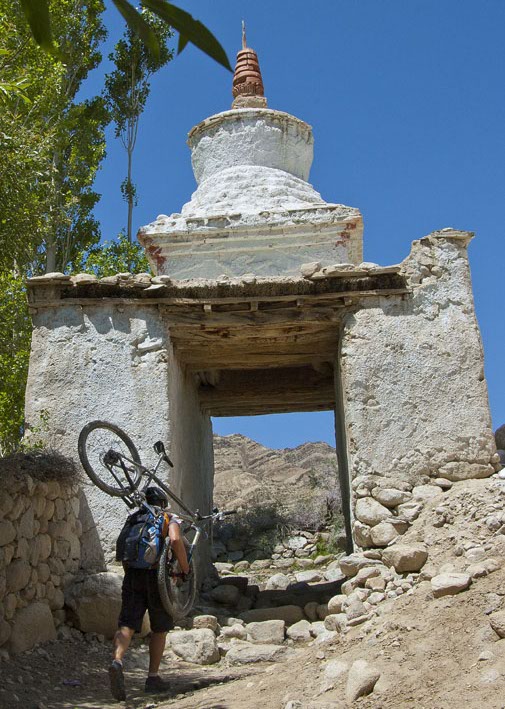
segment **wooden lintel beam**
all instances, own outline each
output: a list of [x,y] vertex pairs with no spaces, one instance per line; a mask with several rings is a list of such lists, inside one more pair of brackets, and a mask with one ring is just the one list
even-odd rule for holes
[[210,314],[204,314],[202,310],[198,312],[192,311],[182,311],[175,309],[168,309],[163,307],[163,315],[168,326],[175,325],[179,327],[192,327],[199,326],[212,328],[238,326],[243,327],[256,327],[260,325],[270,325],[274,324],[290,326],[300,323],[309,323],[340,322],[342,315],[342,310],[327,307],[308,310],[293,308],[269,311],[218,312],[214,311]]
[[207,356],[204,350],[200,356],[190,355],[181,356],[175,349],[176,356],[182,364],[186,366],[190,371],[198,371],[206,369],[250,369],[306,366],[316,365],[322,362],[332,362],[336,353],[324,352],[273,355],[269,353],[261,353],[250,357],[242,356],[228,357]]

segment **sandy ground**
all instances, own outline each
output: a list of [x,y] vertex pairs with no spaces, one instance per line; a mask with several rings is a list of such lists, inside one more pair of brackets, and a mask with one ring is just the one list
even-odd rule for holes
[[94,709],[166,707],[181,709],[283,709],[288,701],[298,701],[292,709],[338,709],[346,707],[344,679],[328,690],[322,674],[328,660],[339,659],[351,664],[356,660],[366,660],[382,672],[373,694],[354,703],[363,709],[454,709],[505,709],[505,639],[500,639],[489,625],[489,614],[505,607],[505,537],[487,532],[484,522],[486,500],[495,500],[493,484],[475,481],[470,490],[452,493],[443,499],[454,513],[452,522],[438,529],[432,526],[437,502],[431,504],[409,534],[414,540],[422,537],[430,546],[430,562],[438,566],[449,563],[457,567],[464,563],[456,547],[472,536],[487,546],[489,554],[501,564],[501,568],[487,576],[475,580],[467,591],[437,599],[433,598],[430,581],[422,581],[412,593],[380,604],[378,615],[341,636],[334,644],[293,646],[293,654],[287,661],[228,668],[225,659],[217,665],[203,667],[181,662],[168,651],[164,660],[163,675],[172,681],[172,689],[166,696],[148,697],[142,692],[147,666],[147,645],[139,641],[129,654],[126,670],[128,701],[121,704],[110,699],[106,670],[110,657],[110,646],[97,641],[69,640],[48,644],[0,664],[0,707],[12,709]]

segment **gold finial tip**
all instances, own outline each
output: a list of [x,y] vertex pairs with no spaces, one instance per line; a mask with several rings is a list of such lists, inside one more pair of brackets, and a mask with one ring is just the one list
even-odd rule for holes
[[246,27],[245,22],[246,21],[242,20],[242,48],[243,50],[246,49],[247,45],[246,36]]

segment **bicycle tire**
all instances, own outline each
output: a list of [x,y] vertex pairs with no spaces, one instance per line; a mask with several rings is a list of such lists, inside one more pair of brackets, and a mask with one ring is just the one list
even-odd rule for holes
[[[197,582],[196,567],[192,557],[189,563],[190,569],[190,573],[186,580],[181,585],[177,585],[175,579],[170,574],[170,567],[175,561],[170,558],[172,553],[169,538],[167,537],[164,542],[159,562],[157,578],[160,597],[164,608],[174,621],[182,620],[191,610],[193,606],[197,590]],[[190,546],[187,540],[185,539],[186,550]]]
[[[141,471],[135,466],[129,471],[133,484],[130,484],[125,478],[125,483],[114,481],[115,485],[109,484],[103,477],[108,469],[102,459],[104,454],[114,446],[121,449],[121,443],[126,446],[130,458],[136,463],[141,464],[140,456],[134,444],[126,433],[116,425],[108,422],[96,420],[90,422],[84,426],[79,435],[78,444],[78,451],[80,460],[87,475],[96,486],[111,496],[123,497],[134,492],[137,488],[142,477]],[[93,432],[98,431],[107,432],[108,441],[102,445],[102,450],[96,450],[100,442],[91,440]],[[99,462],[102,466],[104,471],[101,475],[96,470]],[[113,476],[109,473],[110,479],[113,480]]]

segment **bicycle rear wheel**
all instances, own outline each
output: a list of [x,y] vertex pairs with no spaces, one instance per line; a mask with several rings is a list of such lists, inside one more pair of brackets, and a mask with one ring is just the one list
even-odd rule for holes
[[[169,539],[167,537],[164,542],[159,562],[158,573],[158,586],[162,603],[167,613],[171,616],[174,621],[182,620],[191,610],[193,606],[197,589],[197,583],[196,568],[192,557],[189,563],[190,567],[190,572],[185,581],[181,582],[181,579],[173,576],[174,572],[178,571],[179,566],[172,553]],[[186,548],[189,549],[189,542],[185,539]]]
[[92,421],[84,426],[80,433],[78,441],[78,451],[80,460],[86,473],[95,485],[111,496],[124,496],[133,492],[139,485],[142,475],[141,470],[136,464],[141,464],[140,457],[135,446],[127,434],[114,424],[103,421]]

